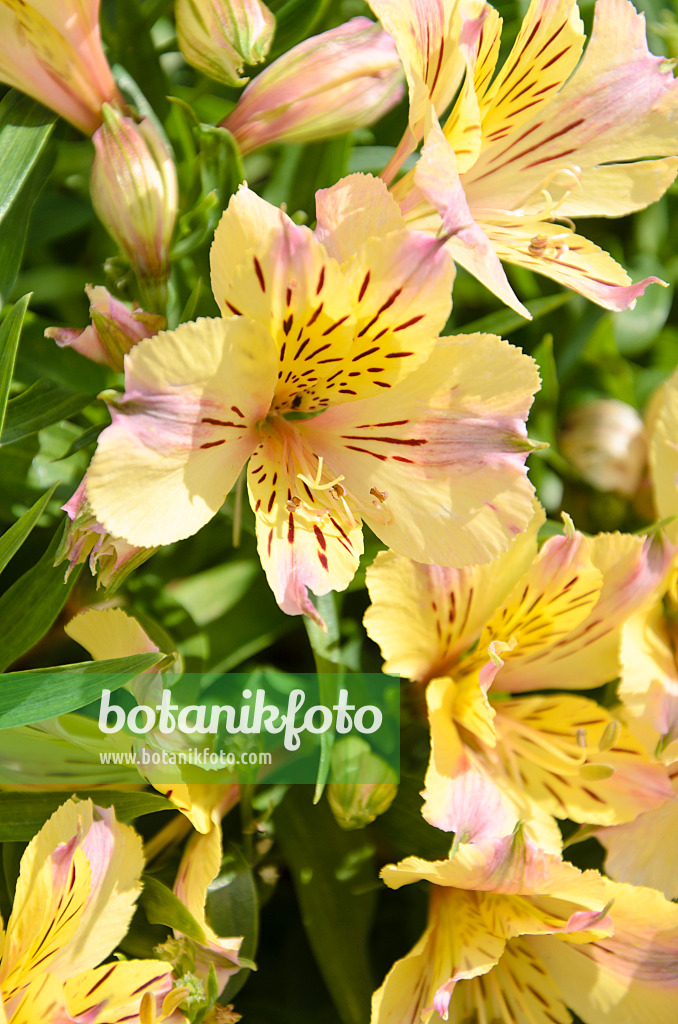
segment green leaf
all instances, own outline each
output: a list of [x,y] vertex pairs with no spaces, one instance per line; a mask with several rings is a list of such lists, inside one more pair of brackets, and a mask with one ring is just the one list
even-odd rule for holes
[[123,658],[85,662],[50,668],[13,672],[0,675],[0,729],[11,728],[38,722],[82,708],[91,703],[101,695],[102,685],[113,691],[121,687],[163,659],[164,655],[159,652],[134,655]]
[[338,827],[325,801],[315,807],[311,802],[310,790],[304,787],[293,785],[274,815],[276,830],[283,854],[291,870],[305,928],[318,965],[344,1024],[364,1024],[368,1021],[371,995],[375,986],[369,967],[368,937],[372,923],[375,896],[371,888],[376,880],[376,872],[372,863],[374,850],[369,841],[367,831],[345,832]]
[[487,333],[505,336],[558,309],[572,299],[572,292],[560,292],[553,295],[535,299],[525,303],[533,318],[531,322],[516,312],[507,308],[496,312],[465,325],[455,327],[452,333]]
[[178,931],[199,943],[204,944],[206,940],[203,930],[195,919],[182,902],[170,889],[154,876],[145,873],[142,877],[144,886],[139,901],[150,923],[164,925]]
[[65,603],[78,576],[81,567],[77,565],[70,575],[68,581],[64,582],[64,565],[55,566],[54,562],[63,531],[59,529],[55,533],[50,544],[38,563],[17,580],[0,598],[0,636],[4,639],[0,648],[0,672],[5,669],[35,645],[51,627]]
[[12,89],[0,103],[0,307],[4,305],[14,285],[21,261],[29,220],[34,203],[44,184],[51,166],[50,139],[56,118],[41,105]]
[[76,437],[71,443],[64,454],[59,457],[58,461],[62,461],[91,444],[97,441],[99,435],[104,428],[103,424],[95,424],[87,429]]
[[[239,959],[251,961],[257,951],[259,914],[257,890],[250,866],[239,847],[232,843],[226,849],[219,874],[209,886],[206,901],[206,918],[219,937],[243,936]],[[244,985],[250,973],[249,968],[245,967],[230,979],[221,997],[221,1002],[228,1003]]]
[[4,569],[10,560],[22,545],[42,515],[57,485],[54,485],[0,537],[0,573]]
[[95,399],[96,396],[75,392],[42,378],[32,385],[19,395],[8,402],[6,419],[0,439],[0,446],[10,444],[36,433],[46,427],[65,419],[78,412]]
[[57,808],[73,796],[83,799],[91,798],[98,807],[114,807],[117,820],[124,823],[146,814],[174,809],[174,805],[158,794],[109,790],[98,790],[94,795],[90,789],[82,791],[44,792],[32,792],[28,800],[25,793],[6,792],[0,793],[0,842],[15,841],[30,841]]
[[[343,669],[340,662],[340,623],[337,600],[333,591],[316,599],[316,607],[327,628],[325,633],[310,617],[304,616],[304,622],[314,655],[319,684],[319,696],[321,704],[331,708],[336,702],[343,673]],[[320,746],[320,758],[314,798],[314,803],[319,802],[330,772],[332,748],[334,741],[334,732],[321,733]]]
[[24,318],[30,295],[26,295],[17,302],[7,316],[0,327],[0,436],[2,434],[13,371]]

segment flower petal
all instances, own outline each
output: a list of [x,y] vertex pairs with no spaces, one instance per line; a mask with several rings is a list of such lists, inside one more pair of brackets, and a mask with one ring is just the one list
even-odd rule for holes
[[[441,340],[428,361],[383,395],[338,406],[301,425],[309,448],[322,455],[335,473],[344,475],[347,489],[365,503],[363,517],[387,546],[418,561],[456,566],[487,561],[506,549],[512,538],[526,528],[533,515],[532,492],[523,464],[529,447],[524,435],[524,423],[538,380],[533,361],[505,342],[492,336],[472,335]],[[376,492],[388,496],[373,514],[370,494]]]
[[678,896],[678,879],[675,862],[675,853],[678,843],[678,794],[674,793],[673,798],[626,823],[599,830],[595,836],[606,849],[605,870],[616,881],[651,887],[664,893],[667,899],[675,900]]
[[397,204],[382,179],[369,174],[355,173],[341,178],[334,186],[316,192],[316,206],[317,224],[314,235],[324,246],[330,256],[342,263],[349,261],[360,247],[370,238],[381,238],[392,232],[402,230],[405,224]]
[[[660,518],[674,517],[678,516],[678,370],[661,388],[651,434],[649,457],[656,503]],[[678,517],[664,528],[671,543],[678,543]]]
[[225,319],[201,319],[139,343],[126,358],[126,393],[113,410],[113,424],[102,433],[88,476],[88,494],[93,510],[109,532],[144,548],[191,536],[216,514],[257,442],[256,422],[267,417],[276,373],[275,355],[269,334],[260,325],[242,318]]
[[584,1019],[609,1024],[673,1024],[678,996],[678,907],[667,901],[655,890],[607,882],[605,888],[612,905],[611,914],[614,924],[614,935],[584,945],[556,942],[546,938],[530,938],[527,943],[542,961],[574,1011]]
[[[163,1000],[173,987],[172,965],[158,960],[146,959],[104,964],[99,968],[85,972],[67,980],[63,987],[69,1014],[78,1020],[91,1020],[93,1024],[121,1024],[138,1019],[142,997],[148,992],[155,998],[156,1013],[160,1012]],[[92,1012],[92,1018],[85,1015]]]
[[535,514],[528,528],[514,539],[505,552],[486,565],[455,569],[423,565],[389,551],[379,553],[373,565],[367,569],[366,580],[372,603],[364,618],[367,633],[380,647],[385,661],[384,670],[416,680],[426,680],[451,670],[462,654],[474,644],[485,624],[514,588],[516,582],[528,569],[537,553],[537,533],[546,516],[540,506],[536,506]]
[[363,547],[362,529],[359,517],[348,519],[332,513],[337,501],[329,499],[327,476],[312,487],[316,473],[309,467],[318,465],[318,460],[305,445],[294,425],[281,420],[274,432],[264,435],[250,463],[248,474],[248,487],[251,505],[255,512],[259,555],[270,586],[282,610],[289,614],[306,614],[323,624],[307,594],[307,587],[318,596],[333,590],[344,590],[355,574]]

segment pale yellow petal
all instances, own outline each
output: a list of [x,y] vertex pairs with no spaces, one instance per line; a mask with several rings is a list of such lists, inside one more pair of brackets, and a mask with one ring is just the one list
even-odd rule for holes
[[[650,464],[656,504],[660,519],[678,516],[678,370],[662,387],[650,441]],[[666,526],[666,534],[673,543],[678,543],[678,517]]]
[[135,618],[119,608],[96,609],[90,608],[81,612],[67,623],[64,627],[66,634],[85,648],[94,660],[104,660],[145,653],[157,652],[159,648],[153,643]]
[[449,671],[476,640],[484,625],[513,589],[516,581],[526,572],[537,553],[537,532],[546,518],[541,506],[535,504],[535,514],[528,528],[514,539],[505,552],[486,565],[455,569],[424,565],[388,551],[379,553],[373,565],[367,569],[366,580],[372,603],[363,620],[368,634],[380,647],[385,661],[384,670],[416,680],[424,680]]

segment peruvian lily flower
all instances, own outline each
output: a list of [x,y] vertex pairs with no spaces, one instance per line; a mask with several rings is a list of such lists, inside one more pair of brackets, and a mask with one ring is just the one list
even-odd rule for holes
[[144,864],[141,839],[130,826],[118,824],[112,811],[96,807],[89,801],[70,800],[59,808],[33,839],[22,856],[12,911],[4,933],[0,924],[0,1020],[9,1024],[63,1024],[76,1020],[82,1024],[110,1024],[137,1019],[141,1002],[148,992],[159,1019],[184,1020],[181,1015],[161,1016],[164,1002],[172,990],[172,974],[167,964],[156,960],[108,962],[100,966],[126,934],[141,887],[139,880]]
[[429,684],[426,691],[432,748],[426,780],[424,816],[438,828],[454,831],[466,841],[510,833],[519,819],[526,820],[526,832],[547,849],[558,850],[562,842],[554,817],[605,824],[628,821],[673,796],[665,770],[648,756],[645,748],[598,703],[578,696],[554,694],[505,698],[528,690],[591,688],[619,676],[619,627],[660,582],[667,563],[642,537],[617,534],[586,538],[568,526],[567,535],[550,538],[537,554],[537,531],[544,518],[540,512],[527,532],[515,540],[507,552],[488,565],[456,570],[418,564],[389,552],[382,552],[366,573],[372,604],[365,617],[366,632],[381,646],[386,670]]
[[535,846],[518,832],[512,836],[459,847],[448,859],[430,862],[413,857],[383,868],[382,877],[390,889],[425,879],[432,885],[427,929],[413,949],[393,967],[373,998],[371,1024],[435,1024],[441,1021],[485,1021],[500,1024],[568,1024],[572,1019],[567,1007],[571,1007],[586,1024],[670,1024],[674,1020],[678,986],[678,908],[655,891],[610,882],[593,871],[582,871]]
[[398,209],[379,180],[356,174],[319,196],[317,235],[243,187],[232,199],[217,230],[211,253],[213,291],[224,318],[198,320],[139,343],[125,359],[126,393],[111,404],[113,424],[103,432],[88,474],[88,495],[96,516],[110,532],[139,547],[164,544],[192,535],[216,514],[249,458],[248,485],[262,563],[280,607],[289,614],[306,613],[320,621],[306,588],[319,595],[348,586],[362,551],[362,521],[366,522],[383,542],[419,561],[458,565],[489,560],[527,526],[532,514],[531,491],[523,463],[529,448],[524,423],[538,380],[532,360],[498,338],[484,335],[436,338],[448,315],[452,267],[438,240],[405,230]]
[[[459,7],[450,0],[425,6],[409,1],[424,19],[429,56],[420,51],[417,68],[437,66],[432,57],[455,50],[467,69],[458,99],[441,130],[436,118],[444,111],[429,83],[425,146],[418,164],[393,189],[409,224],[420,229],[452,233],[447,247],[454,258],[511,307],[528,316],[506,278],[501,262],[520,265],[547,276],[611,310],[629,307],[655,277],[634,284],[613,258],[575,231],[571,218],[623,216],[655,202],[673,181],[678,167],[678,131],[676,119],[678,87],[664,58],[652,55],[647,48],[644,16],[637,13],[629,0],[597,0],[592,37],[580,62],[585,36],[575,0],[532,0],[516,42],[503,67],[493,76],[500,45],[501,19],[490,5],[479,3],[467,9],[457,36],[447,36],[437,8]],[[393,34],[402,56],[413,47],[404,17],[394,22],[395,0],[372,0],[373,9]],[[457,75],[459,59],[450,61]]]
[[0,0],[0,80],[24,92],[55,111],[90,136],[102,122],[101,108],[104,103],[122,105],[123,101],[114,82],[101,45],[99,22],[100,0],[32,0]]
[[655,601],[632,616],[623,628],[621,651],[622,670],[618,694],[631,731],[669,772],[673,791],[671,799],[656,808],[649,808],[630,823],[599,830],[595,835],[607,850],[606,871],[616,880],[655,887],[672,899],[678,897],[678,880],[676,876],[674,852],[678,841],[678,654],[678,560],[675,560],[665,588]]

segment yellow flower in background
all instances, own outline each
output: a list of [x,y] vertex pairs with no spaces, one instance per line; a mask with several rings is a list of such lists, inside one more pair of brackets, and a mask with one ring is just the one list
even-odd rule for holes
[[[130,826],[117,823],[113,810],[94,807],[91,801],[68,800],[52,816],[27,847],[22,857],[12,911],[5,931],[0,930],[0,1019],[10,1024],[61,1024],[74,1019],[91,1024],[116,1024],[136,1018],[142,1000],[148,992],[159,1017],[172,988],[172,975],[168,965],[157,960],[117,961],[97,966],[110,955],[126,934],[141,888],[139,879],[144,865],[141,839]],[[167,1019],[184,1020],[178,1014]]]
[[532,489],[523,466],[529,449],[524,422],[539,380],[532,360],[496,337],[484,335],[437,338],[448,316],[452,267],[438,240],[406,230],[395,203],[379,179],[354,174],[318,196],[318,227],[315,234],[243,186],[231,200],[217,230],[211,253],[213,291],[224,317],[185,324],[139,343],[125,358],[126,393],[111,403],[113,423],[102,434],[87,477],[88,497],[95,515],[108,531],[136,546],[164,544],[192,535],[215,515],[246,464],[260,557],[276,599],[284,612],[319,617],[308,595],[345,589],[354,575],[362,549],[363,520],[387,545],[421,561],[458,565],[487,560],[504,549],[530,522]]
[[101,45],[99,22],[99,0],[23,0],[0,0],[0,81],[19,89],[58,113],[84,132],[91,135],[101,123],[103,103],[121,105],[123,101],[113,79]]
[[454,1022],[481,1021],[503,1024],[568,1024],[572,1019],[568,1006],[587,1024],[673,1024],[678,997],[678,908],[655,891],[610,882],[593,871],[584,872],[533,845],[518,832],[514,836],[461,846],[448,859],[431,862],[412,857],[382,869],[382,878],[391,889],[426,879],[432,885],[428,925],[417,945],[393,967],[373,998],[371,1024],[426,1024],[450,1020]]
[[458,570],[421,565],[389,552],[380,553],[366,576],[372,604],[365,616],[366,631],[381,647],[386,670],[425,683],[432,747],[426,781],[424,815],[433,825],[472,840],[510,833],[518,820],[525,820],[527,833],[549,850],[560,850],[561,837],[553,817],[605,824],[627,821],[670,798],[672,791],[664,767],[653,762],[642,745],[599,703],[575,695],[509,696],[531,690],[567,690],[597,687],[619,676],[619,628],[633,610],[659,586],[666,567],[666,555],[643,538],[619,534],[588,538],[568,527],[565,535],[550,538],[537,552],[537,533],[544,517],[540,509],[528,531],[516,539],[506,553],[492,563]]
[[[532,0],[514,45],[503,67],[494,75],[499,52],[502,20],[490,4],[451,1],[421,5],[412,0],[372,0],[371,7],[394,37],[407,71],[417,131],[408,135],[418,139],[426,128],[422,158],[392,189],[410,226],[435,233],[449,233],[448,249],[453,257],[512,308],[529,316],[509,285],[501,262],[516,264],[547,276],[609,309],[625,309],[657,278],[650,277],[636,284],[613,258],[577,232],[570,218],[624,216],[657,201],[673,181],[678,167],[678,89],[668,62],[648,52],[644,19],[627,0],[597,0],[592,34],[582,60],[585,35],[575,0]],[[439,82],[448,73],[455,88],[466,70],[460,94],[441,130],[438,121],[451,97]],[[415,147],[411,144],[399,150],[396,165]],[[387,169],[387,179],[397,166]]]

